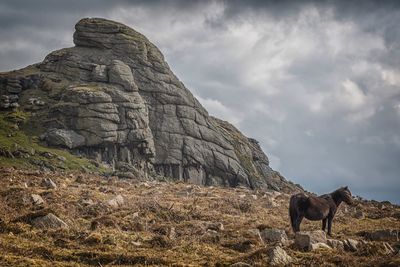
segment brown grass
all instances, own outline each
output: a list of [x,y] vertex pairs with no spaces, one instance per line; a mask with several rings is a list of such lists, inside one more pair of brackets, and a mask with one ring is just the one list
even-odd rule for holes
[[[268,258],[266,251],[271,244],[263,244],[255,232],[257,228],[273,227],[283,229],[292,237],[287,212],[289,195],[283,194],[274,197],[278,207],[270,208],[265,204],[268,193],[240,188],[225,188],[203,187],[181,183],[153,182],[134,183],[128,180],[120,180],[114,177],[108,178],[91,174],[69,173],[49,173],[0,168],[0,266],[128,266],[132,265],[145,266],[226,266],[239,261],[250,263],[254,266],[266,266]],[[333,226],[334,238],[341,239],[350,238],[361,239],[360,232],[378,229],[400,229],[399,219],[394,215],[400,212],[398,207],[387,204],[382,209],[382,203],[374,202],[361,202],[357,208],[362,208],[367,218],[358,220],[352,216],[355,208],[341,207]],[[355,253],[332,250],[322,250],[314,252],[301,252],[292,247],[284,248],[294,259],[294,266],[373,266],[385,265],[398,266],[400,257],[384,256],[380,253],[370,252],[372,247],[366,248],[364,252]],[[54,213],[69,225],[70,229],[54,230],[40,230],[32,228],[29,223],[32,218],[50,212]],[[106,201],[119,194],[125,198],[125,205],[116,209],[107,206]],[[41,195],[46,202],[43,207],[33,207],[29,195],[34,193]],[[58,189],[47,189],[41,186],[41,182],[44,177],[50,178],[57,183]],[[321,223],[305,221],[301,226],[306,230],[319,229]]]

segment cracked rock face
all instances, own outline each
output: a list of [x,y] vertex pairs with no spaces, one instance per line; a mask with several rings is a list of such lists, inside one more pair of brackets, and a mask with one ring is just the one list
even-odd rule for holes
[[[7,95],[20,95],[19,103],[24,106],[24,99],[41,90],[45,104],[36,113],[45,129],[69,131],[68,138],[52,138],[58,142],[52,143],[50,138],[46,139],[50,145],[62,145],[59,140],[79,140],[79,142],[68,141],[64,146],[97,160],[110,163],[125,162],[145,171],[154,170],[161,175],[198,184],[233,186],[243,185],[254,188],[267,187],[279,190],[291,191],[297,188],[271,169],[267,158],[256,141],[244,136],[230,124],[211,117],[178,78],[173,74],[160,51],[145,36],[122,24],[104,19],[88,18],[79,21],[75,27],[74,39],[75,47],[67,48],[52,52],[39,64],[22,69],[11,75],[0,75],[0,90],[5,91]],[[9,96],[3,106],[9,107]]]

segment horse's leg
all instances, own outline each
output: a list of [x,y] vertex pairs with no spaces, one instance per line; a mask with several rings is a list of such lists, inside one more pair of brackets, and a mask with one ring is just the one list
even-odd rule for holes
[[299,216],[296,220],[296,225],[295,229],[297,229],[294,231],[299,232],[300,230],[300,225],[304,217],[305,216]]
[[332,236],[331,230],[332,226],[333,216],[328,216],[328,235],[331,236]]
[[324,218],[322,221],[322,229],[324,232],[326,228],[327,218]]

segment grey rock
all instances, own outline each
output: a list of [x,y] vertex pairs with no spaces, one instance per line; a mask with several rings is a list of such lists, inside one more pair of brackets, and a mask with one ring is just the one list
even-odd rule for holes
[[118,195],[110,199],[106,202],[107,204],[108,205],[113,208],[118,208],[124,205],[125,202],[123,197],[122,195]]
[[382,230],[378,230],[373,232],[367,233],[367,237],[371,240],[376,241],[399,241],[399,233],[397,230],[383,229]]
[[359,242],[357,240],[351,239],[347,239],[343,241],[344,247],[344,248],[346,251],[350,251],[353,252],[358,250]]
[[276,246],[276,247],[269,249],[267,253],[269,257],[269,264],[272,266],[284,266],[290,264],[293,260],[286,252],[286,251],[279,246]]
[[272,229],[267,228],[261,231],[260,230],[260,235],[263,241],[264,242],[268,244],[268,243],[272,243],[277,242],[282,244],[285,245],[288,243],[288,238],[285,231],[280,229],[276,229],[272,228]]
[[81,135],[77,134],[76,132],[72,130],[58,129],[51,129],[46,133],[44,138],[46,142],[50,145],[57,146],[61,146],[69,148],[74,148],[85,145],[85,138]]
[[42,181],[42,186],[44,186],[51,189],[56,189],[57,187],[56,183],[50,178],[44,178]]
[[207,222],[205,226],[207,230],[208,229],[215,231],[223,231],[224,229],[224,227],[223,223],[219,222],[208,222],[208,224]]
[[123,62],[119,60],[113,60],[108,75],[109,73],[109,80],[111,83],[115,83],[120,85],[127,91],[138,91],[138,88],[134,80],[130,67]]
[[339,240],[331,239],[327,239],[327,244],[334,249],[340,250],[344,250],[344,245],[343,241]]
[[44,200],[43,199],[40,195],[36,194],[31,194],[32,203],[35,205],[42,205],[44,204]]
[[358,209],[357,209],[354,215],[355,218],[360,219],[364,219],[365,217],[365,216],[362,210]]
[[332,249],[332,247],[331,247],[325,243],[313,243],[315,244],[311,244],[310,250],[312,251],[322,249]]
[[37,228],[44,229],[52,229],[65,228],[69,228],[69,226],[63,221],[52,213],[50,213],[44,216],[38,217],[32,220],[32,226]]
[[312,244],[321,243],[326,243],[327,241],[325,232],[321,230],[316,230],[318,231],[301,231],[296,233],[295,238],[295,244],[299,249],[306,250],[311,250],[312,248]]
[[252,265],[242,262],[239,262],[229,265],[229,267],[252,267]]

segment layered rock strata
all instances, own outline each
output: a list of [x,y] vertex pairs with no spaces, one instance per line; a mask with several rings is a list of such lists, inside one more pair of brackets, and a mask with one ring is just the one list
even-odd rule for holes
[[[79,21],[75,27],[74,39],[75,47],[62,49],[51,53],[40,63],[21,70],[0,75],[1,104],[2,109],[15,108],[20,105],[25,109],[33,111],[43,139],[50,145],[61,146],[94,159],[116,166],[126,163],[146,173],[154,171],[163,176],[198,184],[233,186],[241,185],[253,188],[267,187],[277,190],[291,191],[297,188],[269,167],[268,159],[255,140],[247,138],[231,125],[226,122],[210,117],[208,113],[177,77],[173,74],[160,51],[145,36],[122,24],[104,19],[88,18]],[[42,103],[37,105],[31,103]]]

